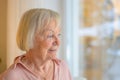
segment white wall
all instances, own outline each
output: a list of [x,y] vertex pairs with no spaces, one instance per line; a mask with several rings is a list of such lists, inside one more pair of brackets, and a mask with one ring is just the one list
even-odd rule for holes
[[12,64],[14,59],[16,56],[21,54],[21,51],[17,48],[16,41],[16,32],[18,27],[17,27],[21,16],[25,11],[31,8],[48,8],[56,11],[60,13],[62,17],[63,11],[62,13],[63,9],[62,11],[63,4],[62,6],[62,0],[8,0],[8,15],[7,13],[8,18],[7,33],[8,31],[7,36],[7,67],[8,67]]

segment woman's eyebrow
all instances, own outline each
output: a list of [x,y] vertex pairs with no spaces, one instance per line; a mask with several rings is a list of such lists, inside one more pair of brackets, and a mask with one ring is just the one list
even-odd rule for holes
[[[50,31],[54,33],[56,33],[51,29],[47,29],[44,31]],[[61,32],[61,29],[59,29],[59,32]]]
[[55,32],[51,29],[46,29],[46,31],[50,31]]

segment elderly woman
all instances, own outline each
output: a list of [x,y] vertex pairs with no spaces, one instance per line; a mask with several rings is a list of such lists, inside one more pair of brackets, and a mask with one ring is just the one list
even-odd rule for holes
[[23,55],[19,56],[16,58],[15,59],[14,64],[10,66],[10,68],[3,73],[0,78],[0,80],[71,80],[71,76],[68,68],[65,62],[56,58],[56,54],[60,44],[60,37],[59,39],[60,33],[60,18],[58,13],[53,11],[49,9],[31,9],[24,14],[20,22],[18,31],[17,36],[17,44],[18,46],[21,50],[27,52]]

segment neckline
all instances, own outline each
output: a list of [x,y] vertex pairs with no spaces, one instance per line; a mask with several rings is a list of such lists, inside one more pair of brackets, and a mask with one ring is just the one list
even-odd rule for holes
[[[38,75],[35,73],[29,68],[25,65],[24,64],[22,61],[22,58],[25,57],[25,53],[24,55],[19,56],[15,58],[14,64],[15,64],[14,68],[18,65],[16,64],[21,64],[22,68],[23,67],[33,75],[37,78],[39,79],[40,77],[39,76],[41,75]],[[52,59],[53,65],[53,80],[55,80],[56,75],[55,77],[56,74],[56,69],[58,64],[59,67],[61,60],[57,59]]]

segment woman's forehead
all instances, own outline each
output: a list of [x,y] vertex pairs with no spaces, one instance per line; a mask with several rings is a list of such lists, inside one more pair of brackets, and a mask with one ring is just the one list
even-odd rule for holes
[[61,28],[59,27],[54,27],[56,28],[48,27],[50,28],[46,28],[43,32],[51,32],[56,33],[61,31]]
[[55,19],[51,19],[53,20],[50,20],[50,22],[44,24],[47,24],[42,27],[44,28],[40,28],[42,29],[38,32],[43,33],[47,31],[48,33],[48,31],[56,33],[56,32],[60,32],[61,31],[61,27],[60,26]]

